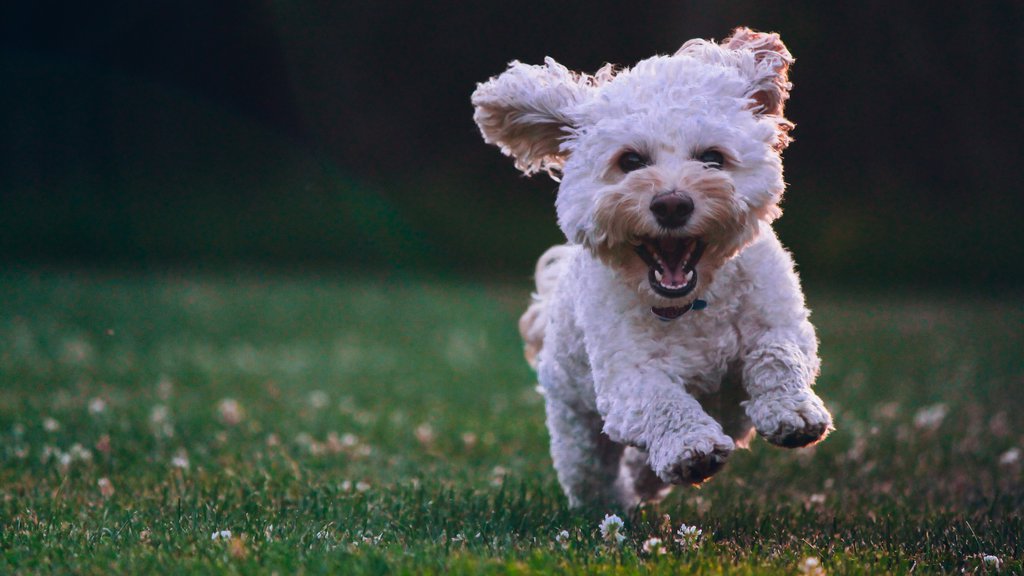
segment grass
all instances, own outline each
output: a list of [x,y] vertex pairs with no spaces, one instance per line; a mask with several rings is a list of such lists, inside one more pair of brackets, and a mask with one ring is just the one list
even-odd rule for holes
[[[677,489],[667,501],[627,519],[622,544],[602,542],[597,527],[606,510],[567,511],[548,459],[542,407],[513,327],[530,288],[407,279],[393,273],[385,285],[372,278],[306,275],[81,273],[22,270],[0,274],[0,572],[145,573],[443,573],[710,574],[815,573],[803,560],[814,557],[831,574],[996,572],[984,555],[997,556],[1001,573],[1024,573],[1024,487],[1020,449],[1024,447],[1024,312],[1018,299],[810,294],[825,363],[818,387],[837,417],[838,432],[818,448],[788,453],[758,441],[702,489]],[[703,530],[697,545],[681,547],[671,537],[682,522]],[[642,545],[650,537],[661,537],[669,553],[648,555]]]

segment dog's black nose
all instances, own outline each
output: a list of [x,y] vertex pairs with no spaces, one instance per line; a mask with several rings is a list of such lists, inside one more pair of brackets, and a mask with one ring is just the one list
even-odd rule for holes
[[667,192],[659,194],[653,198],[650,204],[650,209],[658,223],[665,228],[677,228],[683,226],[687,221],[694,209],[693,201],[687,195],[677,192]]

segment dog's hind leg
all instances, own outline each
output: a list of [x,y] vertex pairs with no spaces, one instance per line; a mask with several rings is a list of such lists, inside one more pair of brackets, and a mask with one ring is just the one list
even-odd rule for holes
[[623,453],[617,486],[618,500],[626,509],[631,509],[645,502],[657,502],[663,499],[671,490],[671,485],[661,480],[651,468],[648,462],[648,454],[639,448],[627,447]]
[[616,502],[622,503],[616,489],[616,483],[623,451],[623,446],[610,440],[602,431],[602,421],[598,414],[588,411],[584,406],[573,406],[549,395],[546,400],[547,425],[551,438],[551,454],[559,481],[572,508],[590,505],[603,507]]
[[546,402],[547,426],[551,439],[551,454],[559,481],[572,507],[580,507],[588,504],[606,506],[619,500],[616,486],[623,446],[611,440],[603,431],[603,422],[594,403],[592,376],[582,334],[577,328],[572,311],[572,291],[558,292],[558,284],[564,272],[581,250],[579,246],[562,245],[551,248],[538,261],[536,273],[537,287],[534,303],[520,321],[520,330],[526,344],[527,359],[538,369],[538,377]]

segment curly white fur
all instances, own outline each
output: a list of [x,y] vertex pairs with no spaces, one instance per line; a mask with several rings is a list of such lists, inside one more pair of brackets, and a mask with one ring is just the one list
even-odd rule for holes
[[[791,125],[782,114],[789,92],[788,69],[793,60],[778,36],[740,28],[724,43],[690,40],[673,56],[657,56],[617,72],[608,66],[593,75],[571,72],[548,57],[542,67],[513,62],[505,73],[479,85],[473,96],[476,120],[487,142],[497,144],[527,174],[542,170],[564,173],[556,203],[559,224],[571,244],[550,249],[537,265],[538,293],[520,323],[529,361],[535,362],[545,396],[552,454],[558,476],[572,506],[613,499],[626,507],[663,496],[668,484],[699,483],[721,468],[736,446],[744,446],[753,429],[774,444],[796,448],[822,439],[833,426],[830,414],[811,388],[819,369],[816,338],[791,259],[771,229],[784,188],[780,151],[788,144]],[[693,205],[683,224],[666,225],[655,213],[655,200],[666,195],[685,196]],[[665,268],[691,281],[687,288],[658,289]],[[645,246],[676,263],[655,265],[640,256]],[[629,152],[643,159],[643,166],[624,168],[620,159]],[[710,150],[723,159],[721,165],[697,159]],[[685,312],[699,299],[708,303],[707,309]],[[690,247],[679,264],[673,246]],[[680,316],[665,322],[663,309]],[[692,257],[694,245],[704,252]]]

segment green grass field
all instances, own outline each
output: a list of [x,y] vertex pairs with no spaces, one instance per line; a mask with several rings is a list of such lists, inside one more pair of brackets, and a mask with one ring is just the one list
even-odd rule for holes
[[[1020,300],[883,294],[853,297],[808,291],[825,363],[817,388],[835,413],[838,431],[818,448],[787,452],[757,441],[702,489],[677,489],[666,502],[626,519],[624,542],[603,542],[597,528],[607,510],[567,511],[548,457],[542,401],[522,357],[514,322],[528,299],[529,285],[501,286],[401,278],[293,275],[64,273],[50,270],[0,272],[0,573],[414,573],[741,574],[1024,573],[1024,308]],[[684,523],[703,530],[696,543],[678,545],[671,534]],[[644,552],[644,541],[661,537],[665,554]]]

